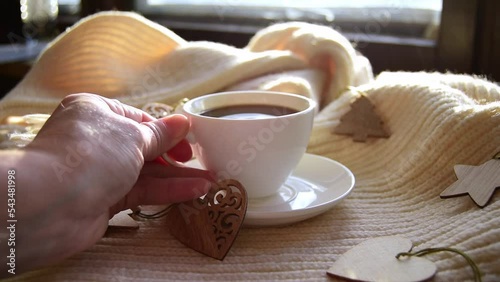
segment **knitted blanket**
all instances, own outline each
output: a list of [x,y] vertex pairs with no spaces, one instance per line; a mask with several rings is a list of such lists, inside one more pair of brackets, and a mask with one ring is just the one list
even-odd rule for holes
[[[467,253],[479,266],[484,281],[498,281],[500,277],[500,193],[496,193],[485,208],[478,208],[467,196],[443,200],[438,195],[456,180],[453,168],[455,164],[478,165],[492,158],[500,149],[500,87],[481,78],[458,74],[386,72],[373,78],[369,61],[358,53],[345,37],[332,29],[304,23],[276,24],[257,33],[246,47],[242,49],[210,42],[187,42],[170,31],[137,15],[128,13],[102,13],[82,21],[56,39],[42,54],[30,72],[0,103],[0,120],[8,116],[32,113],[50,113],[65,95],[77,92],[93,92],[139,107],[148,102],[174,103],[180,100],[223,90],[246,89],[274,90],[301,94],[317,100],[321,106],[316,116],[308,152],[337,160],[352,170],[356,178],[355,188],[347,198],[326,213],[305,221],[282,227],[243,228],[224,261],[217,261],[187,248],[170,235],[163,219],[140,222],[140,228],[135,231],[112,230],[93,247],[56,265],[15,277],[19,281],[228,281],[247,280],[332,281],[325,272],[340,255],[364,240],[387,235],[400,235],[411,239],[418,249],[432,247],[454,247]],[[360,91],[365,93],[392,134],[388,139],[369,138],[365,143],[353,142],[351,137],[331,133]],[[438,272],[432,281],[467,281],[473,278],[469,265],[459,256],[447,252],[426,257],[437,264]]]

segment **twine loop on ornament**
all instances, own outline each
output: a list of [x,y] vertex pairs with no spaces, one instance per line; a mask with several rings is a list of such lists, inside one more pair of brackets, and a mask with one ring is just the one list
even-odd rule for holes
[[440,252],[450,252],[458,254],[464,258],[471,267],[474,274],[474,281],[479,282],[483,281],[482,280],[481,278],[481,274],[480,270],[474,261],[465,253],[459,250],[454,248],[443,247],[439,247],[435,248],[428,248],[415,252],[402,252],[397,254],[395,258],[400,259],[405,256],[410,257],[414,256],[421,257],[430,254]]
[[170,204],[172,205],[169,205],[163,209],[157,212],[150,214],[149,214],[142,212],[140,208],[138,207],[134,212],[132,215],[134,217],[138,217],[140,218],[149,220],[161,218],[167,215],[170,210],[176,205],[174,204]]

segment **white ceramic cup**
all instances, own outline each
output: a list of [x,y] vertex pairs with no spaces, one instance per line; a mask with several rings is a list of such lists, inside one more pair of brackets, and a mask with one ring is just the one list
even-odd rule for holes
[[[316,103],[311,99],[301,96],[292,94],[266,91],[236,91],[218,93],[198,97],[187,102],[183,107],[183,114],[188,117],[190,124],[190,131],[187,138],[191,145],[194,154],[204,168],[217,174],[218,179],[235,179],[242,183],[246,190],[249,198],[258,198],[274,195],[289,177],[305,152],[311,133]],[[295,113],[283,115],[262,116],[252,119],[237,119],[229,117],[209,117],[202,114],[210,110],[239,105],[269,105],[294,109]],[[275,112],[280,110],[276,107]]]

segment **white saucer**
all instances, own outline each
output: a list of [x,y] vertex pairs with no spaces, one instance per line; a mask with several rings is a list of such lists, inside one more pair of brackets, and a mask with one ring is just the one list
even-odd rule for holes
[[[354,186],[355,180],[354,176],[348,168],[338,162],[325,157],[305,153],[295,170],[275,196],[255,199],[249,199],[247,211],[244,222],[244,226],[271,226],[286,225],[304,220],[318,215],[330,209],[348,195],[352,190]],[[194,167],[201,167],[197,160],[193,160],[185,164]]]

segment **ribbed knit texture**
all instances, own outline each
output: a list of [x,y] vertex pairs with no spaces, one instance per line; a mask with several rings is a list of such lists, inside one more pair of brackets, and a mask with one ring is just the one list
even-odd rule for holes
[[[286,23],[272,26],[257,33],[246,48],[241,49],[210,42],[186,42],[169,31],[133,14],[121,13],[104,13],[84,21],[57,39],[42,55],[29,74],[0,104],[0,119],[10,115],[50,112],[66,94],[87,91],[119,99],[137,107],[149,101],[173,103],[180,99],[230,89],[264,89],[298,93],[315,99],[323,105],[317,115],[308,151],[335,159],[350,168],[356,176],[356,185],[352,193],[341,203],[322,215],[306,221],[283,227],[242,229],[230,252],[222,262],[204,256],[185,247],[169,234],[167,225],[160,219],[140,223],[138,231],[111,231],[93,247],[57,265],[15,277],[20,281],[236,281],[241,280],[264,281],[332,281],[325,272],[340,255],[366,239],[389,235],[402,235],[412,240],[418,249],[432,247],[454,247],[466,252],[477,263],[483,274],[483,281],[498,281],[500,277],[500,193],[496,193],[488,206],[480,210],[467,196],[442,200],[438,195],[456,179],[453,170],[455,164],[478,165],[492,158],[500,149],[500,87],[480,78],[464,75],[433,73],[382,73],[373,81],[369,61],[358,55],[348,41],[332,29],[303,23]],[[350,104],[359,94],[362,90],[376,106],[375,110],[385,122],[392,135],[387,139],[370,139],[365,143],[353,142],[350,137],[331,133],[341,116],[350,109]],[[426,256],[437,264],[438,272],[433,281],[469,281],[473,278],[470,266],[459,256],[447,253]],[[348,86],[358,86],[349,91],[344,91]]]

